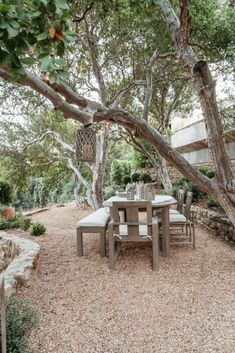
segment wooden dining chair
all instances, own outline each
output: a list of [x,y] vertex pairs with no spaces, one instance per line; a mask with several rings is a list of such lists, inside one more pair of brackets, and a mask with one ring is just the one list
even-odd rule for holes
[[[120,251],[121,242],[152,242],[153,266],[153,270],[155,271],[159,269],[159,236],[157,220],[153,221],[152,218],[152,208],[151,201],[127,201],[123,202],[113,202],[112,208],[113,218],[110,222],[108,227],[109,239],[109,269],[115,269],[115,263]],[[146,220],[142,220],[144,211],[146,214]],[[120,215],[123,215],[123,211],[126,216],[121,218]]]
[[195,247],[195,232],[194,219],[193,215],[191,211],[191,207],[193,198],[193,193],[188,191],[186,195],[186,199],[185,204],[184,204],[182,209],[182,213],[174,214],[170,214],[169,220],[170,222],[171,244],[192,244],[194,249]]

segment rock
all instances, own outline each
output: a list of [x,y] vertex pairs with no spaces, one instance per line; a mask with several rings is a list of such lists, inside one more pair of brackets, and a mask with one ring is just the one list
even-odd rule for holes
[[0,262],[5,269],[2,273],[5,279],[5,292],[7,297],[9,297],[16,293],[17,288],[25,284],[29,278],[31,272],[37,265],[39,257],[40,252],[40,248],[38,244],[30,240],[25,239],[10,235],[4,232],[0,232]]

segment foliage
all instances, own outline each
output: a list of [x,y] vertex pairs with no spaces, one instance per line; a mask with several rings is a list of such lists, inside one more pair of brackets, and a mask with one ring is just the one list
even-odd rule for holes
[[125,185],[126,185],[132,181],[131,176],[129,175],[124,175],[122,179],[122,184]]
[[34,222],[30,227],[30,234],[35,236],[39,236],[45,233],[46,231],[46,229],[44,225],[40,222]]
[[106,200],[111,197],[116,195],[116,191],[115,190],[112,186],[108,187],[105,187],[103,192],[104,200]]
[[132,182],[138,182],[140,179],[141,174],[136,172],[137,173],[133,173],[131,176]]
[[0,205],[8,205],[12,200],[12,189],[9,183],[4,181],[0,181]]
[[31,353],[27,349],[28,341],[27,336],[31,329],[38,324],[38,317],[36,311],[30,307],[26,301],[15,298],[10,298],[7,302],[6,310],[7,320],[7,352],[12,353]]
[[143,181],[144,183],[148,183],[152,181],[151,175],[148,173],[141,173],[140,177],[140,181]]
[[197,187],[190,182],[185,178],[184,177],[180,179],[179,182],[174,184],[172,192],[173,196],[176,196],[179,189],[183,189],[186,191],[191,191],[193,194],[193,201],[195,201],[199,199],[204,197],[206,194],[207,193],[203,192]]
[[17,215],[14,219],[8,220],[0,219],[0,230],[10,229],[17,228],[22,228],[20,229],[27,231],[31,224],[31,220],[30,219],[20,215]]
[[121,186],[123,183],[123,177],[127,175],[129,176],[130,174],[130,164],[124,161],[122,161],[114,160],[111,165],[111,183],[115,185]]
[[208,199],[207,203],[208,207],[217,207],[215,208],[220,207],[221,207],[219,203],[213,198],[209,196]]
[[200,167],[199,169],[198,167],[198,171],[199,171],[203,174],[207,176],[207,177],[211,179],[212,178],[213,178],[215,174],[213,170],[209,168],[204,167]]
[[36,63],[40,65],[42,71],[50,73],[49,77],[50,83],[54,83],[58,78],[63,78],[67,76],[64,68],[66,64],[65,60],[62,58],[69,43],[74,40],[70,30],[72,26],[72,20],[69,11],[69,7],[66,0],[44,0],[36,1],[30,0],[20,1],[2,0],[0,6],[0,66],[7,66],[13,77],[21,75],[23,80],[25,66],[30,66]]
[[136,169],[137,168],[145,168],[151,166],[151,165],[149,161],[143,154],[136,150],[133,151],[132,167]]

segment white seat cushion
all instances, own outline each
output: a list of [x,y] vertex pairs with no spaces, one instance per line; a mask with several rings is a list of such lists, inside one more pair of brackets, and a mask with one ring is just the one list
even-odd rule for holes
[[[140,224],[138,227],[139,229],[139,234],[137,235],[143,236],[147,236],[148,234],[148,226],[144,224]],[[125,224],[119,226],[119,235],[122,236],[127,236],[128,234],[128,226]],[[158,223],[158,219],[156,217],[154,220],[153,218],[153,223]]]
[[77,227],[81,226],[88,227],[103,227],[108,223],[109,219],[109,214],[105,208],[101,208],[97,210],[90,215],[81,220],[77,223]]
[[173,214],[180,214],[180,212],[175,209],[170,209],[170,215]]
[[180,214],[170,214],[169,220],[170,218],[170,223],[185,223],[186,221],[186,217],[183,215],[179,213]]

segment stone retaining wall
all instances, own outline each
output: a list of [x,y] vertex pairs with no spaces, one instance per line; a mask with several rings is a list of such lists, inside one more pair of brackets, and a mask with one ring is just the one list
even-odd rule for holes
[[7,297],[9,297],[16,293],[17,288],[25,284],[29,278],[31,272],[36,266],[39,258],[40,248],[38,244],[30,240],[25,239],[10,235],[4,232],[0,232],[0,261],[1,267],[0,269],[3,275],[4,273],[5,285],[5,292]]
[[202,208],[198,206],[192,206],[192,211],[194,211],[195,222],[201,224],[209,229],[212,229],[218,236],[222,236],[225,240],[230,241],[235,243],[235,230],[232,224],[226,216],[227,215],[217,213],[217,212]]

